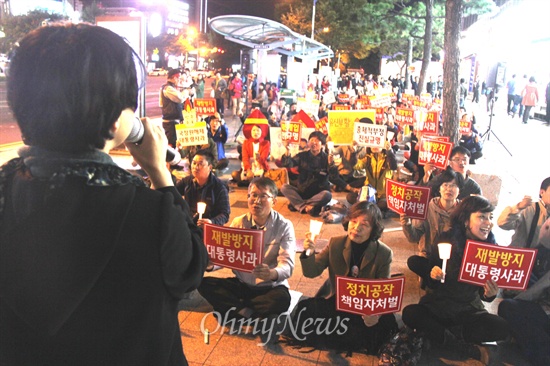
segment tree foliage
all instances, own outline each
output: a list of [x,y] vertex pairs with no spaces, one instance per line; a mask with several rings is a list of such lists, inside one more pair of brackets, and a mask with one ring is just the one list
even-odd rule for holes
[[5,34],[5,38],[0,38],[0,53],[9,53],[15,46],[18,41],[31,31],[41,26],[43,21],[53,22],[58,21],[65,20],[66,18],[59,14],[55,14],[40,10],[32,10],[25,15],[11,16],[7,16],[3,17],[1,24],[0,24]]

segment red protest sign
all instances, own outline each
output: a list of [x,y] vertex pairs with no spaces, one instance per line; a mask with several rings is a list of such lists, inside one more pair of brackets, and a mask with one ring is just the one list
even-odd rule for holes
[[431,135],[437,135],[439,130],[439,120],[438,122],[439,114],[437,111],[430,111],[425,113],[424,111],[422,121],[417,123],[416,131]]
[[282,141],[287,141],[290,143],[299,143],[301,138],[301,127],[302,123],[298,122],[291,122],[287,123],[282,123],[281,126],[281,137]]
[[460,281],[483,286],[490,279],[494,280],[500,288],[504,288],[522,290],[526,289],[536,257],[537,249],[505,247],[472,241],[468,240],[466,244],[465,250],[459,277]]
[[399,214],[404,214],[410,217],[425,220],[427,216],[427,210],[430,198],[430,193],[431,189],[428,187],[415,186],[397,182],[392,180],[387,180],[386,185],[386,195],[388,208]]
[[319,131],[326,135],[328,135],[328,129],[327,125],[328,121],[328,117],[324,117],[316,122],[315,123],[315,130]]
[[340,276],[336,276],[337,310],[360,315],[375,315],[399,312],[401,308],[403,296],[405,278],[401,277],[386,279],[363,279]]
[[459,123],[459,134],[464,135],[466,135],[470,133],[471,131],[471,127],[472,123],[470,121],[460,120]]
[[396,110],[395,122],[401,125],[405,124],[408,125],[412,125],[414,124],[416,120],[415,115],[415,111],[411,109],[403,108],[399,108],[399,106]]
[[438,141],[434,139],[428,139],[422,138],[420,143],[419,156],[418,161],[420,165],[432,164],[441,169],[445,169],[448,164],[448,161],[453,145],[451,142]]
[[376,122],[383,122],[384,120],[384,114],[385,116],[384,108],[376,108]]
[[338,104],[336,104],[332,106],[332,110],[349,110],[352,108],[348,105]]
[[214,115],[216,112],[216,103],[215,99],[195,99],[194,103],[196,112],[198,116],[207,115]]
[[227,227],[209,224],[205,224],[203,237],[211,262],[217,265],[249,273],[262,261],[263,255],[263,230],[243,229]]

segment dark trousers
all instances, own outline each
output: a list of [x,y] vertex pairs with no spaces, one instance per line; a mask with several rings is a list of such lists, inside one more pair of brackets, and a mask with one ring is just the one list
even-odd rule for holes
[[[531,110],[534,107],[532,106],[523,106],[522,104],[522,107],[524,107],[523,115],[522,116],[522,120],[525,125],[528,121]],[[520,113],[521,115],[521,112]]]
[[441,318],[427,307],[421,304],[415,304],[404,307],[402,315],[402,321],[409,327],[423,333],[435,344],[442,345],[445,337],[445,330],[451,328],[460,328],[464,342],[479,344],[483,342],[488,342],[502,340],[506,339],[509,333],[508,328],[508,324],[505,319],[482,310],[474,309],[458,314],[452,318]]
[[291,297],[288,288],[282,285],[274,287],[264,286],[249,286],[236,278],[223,278],[205,277],[198,289],[199,293],[211,304],[215,311],[219,312],[223,317],[234,307],[235,314],[244,308],[251,308],[257,317],[266,317],[273,314],[277,315],[287,311],[290,305]]
[[507,97],[507,111],[508,115],[511,111],[512,113],[512,107],[516,104],[515,101],[515,95],[513,94],[508,94]]
[[216,106],[218,113],[220,113],[221,116],[223,116],[224,110],[224,98],[215,98],[216,100]]
[[534,302],[514,299],[504,299],[499,305],[498,314],[509,322],[511,332],[523,353],[534,366],[550,365],[550,319],[540,305]]
[[168,142],[172,147],[176,148],[177,136],[175,126],[177,123],[174,121],[170,121],[168,122],[163,122],[162,124],[165,131],[166,136],[168,140]]

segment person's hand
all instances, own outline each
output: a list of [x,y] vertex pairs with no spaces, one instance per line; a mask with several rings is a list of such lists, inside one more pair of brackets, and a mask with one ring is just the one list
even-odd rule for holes
[[425,174],[423,178],[424,183],[426,183],[430,180],[429,179],[433,173],[436,169],[436,166],[432,164],[429,163],[424,166],[424,170]]
[[133,143],[124,143],[136,162],[146,171],[152,183],[155,188],[160,188],[173,185],[170,173],[166,166],[166,152],[168,143],[163,127],[154,124],[147,118],[143,118],[142,121],[144,128],[144,136],[141,144],[137,145]]
[[205,225],[203,224],[212,224],[212,221],[211,220],[206,218],[202,218],[197,221],[197,226],[201,227]]
[[364,322],[364,323],[367,327],[371,327],[377,324],[379,320],[380,316],[378,315],[370,315],[372,316],[367,315],[363,315],[362,318]]
[[411,219],[405,214],[400,214],[400,224],[403,226],[411,225],[412,223]]
[[328,154],[328,164],[330,165],[334,164],[334,159],[333,154]]
[[497,284],[495,281],[491,280],[490,280],[486,282],[484,286],[484,295],[486,298],[490,298],[496,296],[498,292],[499,289]]
[[[274,269],[270,269],[268,265],[262,263],[257,266],[253,269],[253,273],[255,277],[265,281],[272,280],[276,280],[276,272]],[[273,272],[275,272],[275,276],[274,274]]]
[[248,169],[246,172],[246,176],[247,180],[252,180],[254,177],[254,175],[251,169]]
[[304,241],[303,245],[304,247],[304,251],[306,251],[310,248],[313,252],[315,250],[315,246],[314,242],[311,237],[312,236],[311,232],[306,232]]
[[391,149],[391,144],[387,139],[384,144],[384,149],[387,150]]
[[435,280],[441,280],[444,276],[443,272],[441,268],[437,266],[434,266],[431,271],[430,273],[430,277]]
[[531,205],[533,201],[531,196],[526,195],[517,205],[517,206],[519,210],[523,210]]

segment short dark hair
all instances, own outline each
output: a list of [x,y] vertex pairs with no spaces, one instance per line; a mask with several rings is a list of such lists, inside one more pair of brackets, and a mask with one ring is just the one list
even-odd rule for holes
[[278,189],[276,183],[271,179],[267,177],[256,177],[251,180],[249,187],[253,185],[259,188],[265,188],[269,190],[271,194],[275,197],[278,195]]
[[105,28],[82,23],[77,25],[71,24],[57,24],[36,29],[23,38],[12,60],[7,90],[7,99],[21,130],[24,142],[28,145],[39,146],[53,151],[80,152],[104,148],[106,140],[113,138],[110,130],[125,108],[136,109],[139,89],[138,82],[144,80],[144,67],[139,58],[125,40],[113,32]]
[[372,221],[372,230],[370,235],[369,240],[377,240],[381,237],[384,230],[383,219],[382,213],[378,206],[374,203],[366,201],[360,201],[352,205],[347,215],[342,222],[346,231],[348,227],[349,221],[362,215],[367,215]]
[[466,148],[462,146],[455,146],[451,151],[449,159],[452,159],[455,155],[460,154],[466,155],[469,159],[471,156],[471,152]]
[[308,142],[311,138],[317,138],[324,146],[326,143],[326,135],[319,131],[315,131],[311,132],[308,138]]
[[202,156],[208,163],[208,165],[213,165],[214,159],[214,158],[213,154],[209,151],[205,149],[201,149],[197,151],[195,155]]
[[[542,181],[540,188],[540,190],[544,190],[546,191],[550,185],[550,177],[548,177]],[[539,193],[539,198],[542,198],[540,194]]]
[[476,212],[480,212],[484,213],[493,212],[495,208],[485,197],[477,195],[472,195],[474,196],[469,196],[464,199],[457,205],[453,211],[450,216],[451,222],[451,226],[458,229],[465,231],[465,224],[467,220],[469,220],[471,214]]
[[434,185],[433,189],[435,192],[439,192],[439,190],[442,184],[452,182],[454,179],[460,191],[462,188],[464,180],[459,178],[457,173],[449,167],[447,167],[442,173],[437,176],[437,181],[436,185]]

